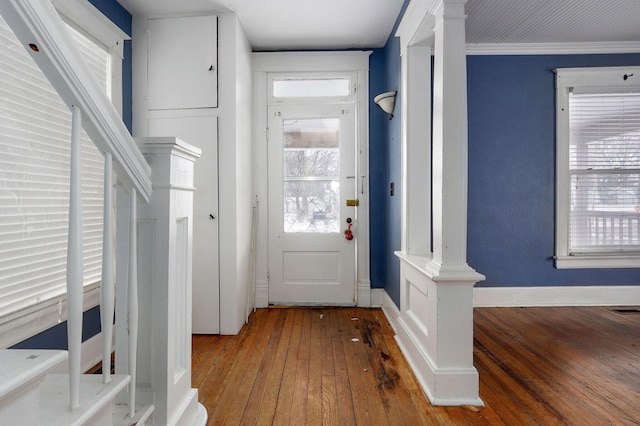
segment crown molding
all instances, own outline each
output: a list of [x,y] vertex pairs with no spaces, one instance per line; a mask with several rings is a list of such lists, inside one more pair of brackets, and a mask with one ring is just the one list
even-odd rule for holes
[[566,54],[609,54],[632,53],[640,53],[640,42],[635,41],[631,42],[611,42],[571,43],[467,43],[466,48],[467,55],[533,55]]

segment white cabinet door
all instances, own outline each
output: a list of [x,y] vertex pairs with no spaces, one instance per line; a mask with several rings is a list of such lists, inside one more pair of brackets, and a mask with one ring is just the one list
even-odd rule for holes
[[148,48],[148,67],[147,71],[148,91],[148,110],[156,110],[198,108],[216,108],[218,103],[217,86],[217,16],[199,16],[195,17],[152,19],[147,20]]
[[182,116],[185,112],[169,113],[162,112],[163,117],[149,120],[149,136],[175,136],[201,149],[202,154],[195,164],[195,186],[193,212],[193,310],[192,332],[196,334],[220,334],[219,250],[218,239],[219,234],[218,221],[218,141],[217,118],[202,110],[199,116]]

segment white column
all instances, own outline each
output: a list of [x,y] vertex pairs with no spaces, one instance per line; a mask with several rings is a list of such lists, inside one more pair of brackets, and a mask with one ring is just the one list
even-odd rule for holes
[[431,252],[431,226],[429,213],[431,206],[431,151],[430,128],[431,102],[431,48],[423,46],[409,46],[403,53],[401,58],[402,68],[402,171],[403,175],[402,190],[402,251],[408,255],[417,256],[428,256]]
[[[465,25],[464,0],[412,0],[399,28],[402,48],[403,92],[407,96],[403,139],[406,195],[403,199],[404,219],[403,251],[397,254],[401,261],[400,284],[400,314],[398,319],[397,338],[426,394],[434,405],[480,405],[478,372],[473,365],[473,286],[484,277],[466,263],[467,215],[467,106]],[[430,57],[421,50],[432,41],[435,47],[433,73],[433,128],[430,153],[423,144],[430,137],[428,124],[418,121],[428,109]],[[423,220],[431,215],[433,246],[429,254],[429,231]],[[421,187],[422,182],[428,183],[429,170],[432,174],[431,187]]]
[[142,138],[137,140],[146,159],[152,170],[153,192],[148,204],[140,204],[138,213],[139,255],[140,327],[139,344],[138,386],[152,391],[154,395],[154,422],[158,424],[203,424],[207,412],[197,402],[197,389],[191,389],[192,270],[194,163],[201,153],[199,149],[175,138]]
[[465,19],[464,5],[466,0],[444,0],[436,13],[435,36],[433,115],[433,261],[436,265],[466,265],[468,152],[467,145],[467,95],[466,72]]
[[100,309],[101,315],[101,326],[103,338],[103,347],[102,366],[103,380],[105,384],[111,381],[110,373],[112,341],[113,337],[113,324],[115,304],[114,257],[113,244],[115,236],[113,230],[114,226],[113,221],[113,173],[112,156],[109,152],[105,154],[104,177],[104,212],[103,235],[103,253],[102,272],[101,295]]
[[67,326],[68,332],[69,367],[70,393],[70,406],[73,410],[79,406],[79,396],[81,368],[81,356],[83,313],[83,264],[82,229],[81,180],[81,147],[82,126],[80,109],[76,106],[72,106],[72,120],[70,164],[70,189],[67,264],[67,282],[68,316]]

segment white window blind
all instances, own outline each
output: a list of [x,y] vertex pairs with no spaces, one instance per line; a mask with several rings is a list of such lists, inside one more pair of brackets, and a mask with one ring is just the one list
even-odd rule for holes
[[569,160],[570,189],[569,254],[594,253],[622,253],[640,251],[640,93],[610,94],[577,94],[569,93],[569,129],[570,133]]
[[[16,38],[6,23],[0,17],[0,323],[36,309],[44,304],[56,303],[66,292],[66,259],[68,224],[69,183],[69,158],[71,123],[70,111]],[[103,157],[84,133],[83,142],[83,226],[85,285],[99,282],[101,273],[103,197]],[[96,78],[105,90],[109,89],[110,76],[109,53],[92,40],[73,30],[72,33]]]

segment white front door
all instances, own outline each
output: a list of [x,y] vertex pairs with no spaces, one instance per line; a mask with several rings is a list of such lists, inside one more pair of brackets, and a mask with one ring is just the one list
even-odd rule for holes
[[[296,305],[355,305],[356,250],[357,226],[356,206],[346,200],[355,200],[357,193],[355,119],[354,106],[349,104],[303,106],[269,106],[268,176],[269,198],[269,303]],[[344,232],[349,229],[352,233],[349,240]]]

